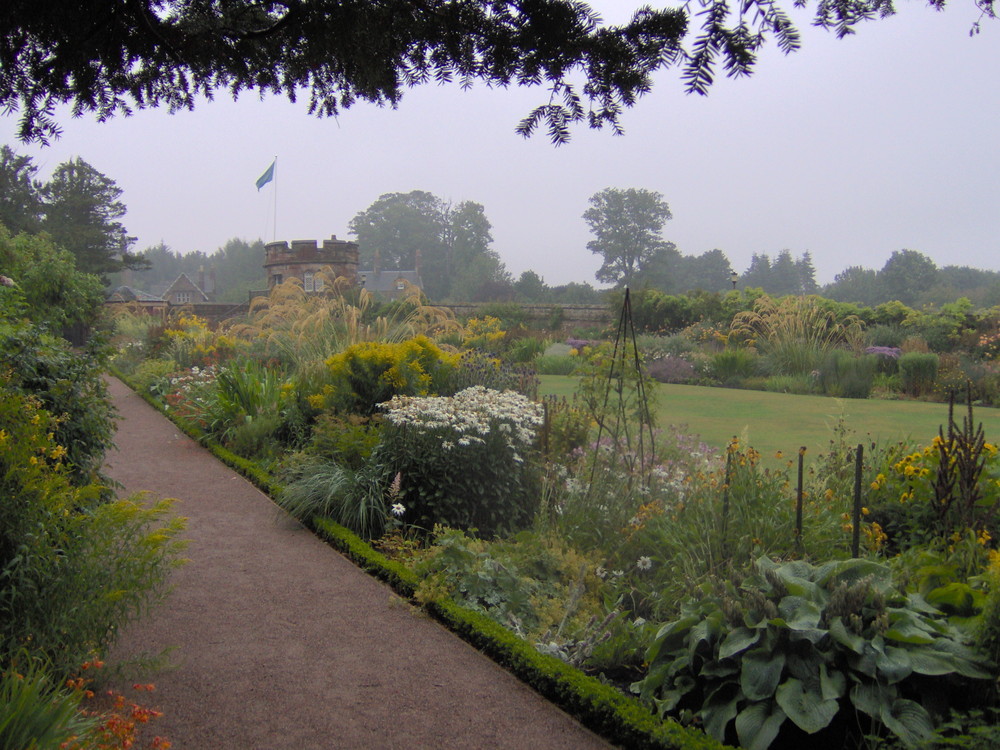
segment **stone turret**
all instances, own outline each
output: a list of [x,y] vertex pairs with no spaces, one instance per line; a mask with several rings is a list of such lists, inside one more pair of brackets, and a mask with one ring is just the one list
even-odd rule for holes
[[296,278],[302,281],[305,291],[319,291],[322,287],[317,288],[315,274],[330,268],[334,277],[344,277],[354,284],[358,284],[358,270],[359,252],[357,243],[337,239],[336,235],[332,235],[330,239],[323,240],[321,247],[316,240],[292,240],[290,248],[288,242],[274,242],[266,244],[264,265],[269,288],[291,278]]

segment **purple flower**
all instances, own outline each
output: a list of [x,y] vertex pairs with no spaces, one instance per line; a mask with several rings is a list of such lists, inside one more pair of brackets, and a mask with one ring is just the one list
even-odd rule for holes
[[873,354],[886,357],[893,359],[898,359],[902,354],[901,349],[897,347],[881,346],[870,346],[865,349],[865,354]]

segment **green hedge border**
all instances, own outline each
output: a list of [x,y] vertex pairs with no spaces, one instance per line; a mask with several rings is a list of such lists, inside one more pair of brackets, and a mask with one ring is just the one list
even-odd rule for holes
[[[634,750],[721,750],[726,747],[697,729],[683,727],[673,721],[661,721],[646,706],[616,689],[552,656],[540,653],[529,644],[490,618],[447,600],[421,605],[438,621],[593,731],[614,744]],[[412,602],[419,581],[416,575],[403,565],[386,557],[348,529],[326,518],[315,518],[309,525],[316,534],[366,572],[388,584],[396,593]],[[280,492],[281,486],[254,463],[233,453],[198,429],[174,418],[161,400],[136,388],[126,375],[111,367],[111,373],[193,439],[272,498]]]

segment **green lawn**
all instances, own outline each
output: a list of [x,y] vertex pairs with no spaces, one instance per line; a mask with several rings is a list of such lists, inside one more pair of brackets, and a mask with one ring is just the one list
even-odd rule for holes
[[[947,418],[947,405],[907,401],[864,400],[778,394],[765,392],[680,385],[659,385],[658,427],[683,426],[684,431],[699,435],[708,445],[723,448],[734,435],[744,438],[767,458],[781,450],[786,456],[806,445],[809,456],[824,451],[833,435],[832,429],[841,416],[854,436],[851,442],[865,442],[870,438],[880,441],[913,440],[922,444],[929,442]],[[1000,409],[978,408],[974,414],[976,421],[984,424],[987,442],[996,442],[1000,437]],[[575,388],[577,379],[567,376],[542,376],[541,393],[570,396]],[[965,410],[956,413],[960,422]]]

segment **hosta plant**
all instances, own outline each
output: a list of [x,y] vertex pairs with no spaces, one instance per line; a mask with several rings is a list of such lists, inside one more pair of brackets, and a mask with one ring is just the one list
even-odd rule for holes
[[816,567],[801,561],[779,564],[765,557],[758,559],[757,572],[738,587],[729,582],[686,602],[680,618],[662,627],[647,652],[648,674],[633,686],[665,716],[690,712],[719,741],[737,742],[747,750],[764,750],[777,741],[783,746],[846,746],[866,730],[894,734],[909,746],[929,738],[934,728],[934,715],[947,709],[955,696],[972,694],[956,688],[966,680],[987,680],[993,676],[988,664],[961,641],[960,632],[918,595],[900,593],[894,586],[887,566],[860,559],[837,561]]

